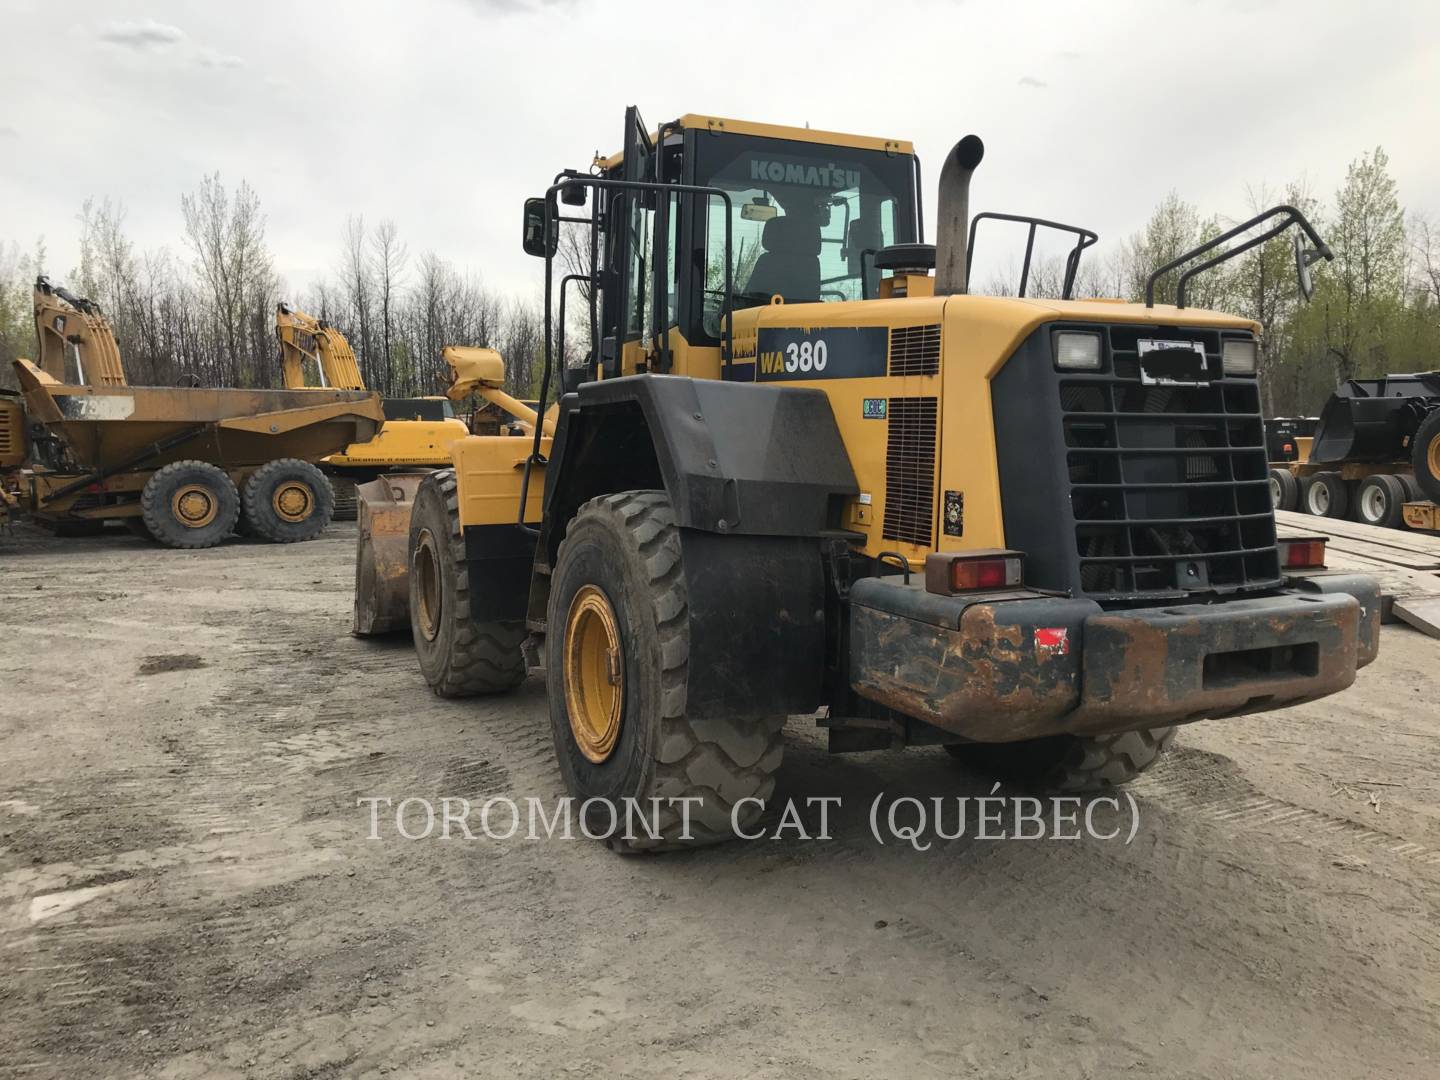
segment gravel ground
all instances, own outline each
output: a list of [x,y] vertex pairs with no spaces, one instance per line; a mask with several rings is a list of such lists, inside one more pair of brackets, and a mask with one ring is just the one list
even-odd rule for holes
[[[470,816],[475,838],[403,840],[383,813],[376,841],[361,798],[552,799],[561,795],[539,679],[503,699],[445,702],[428,693],[405,641],[364,642],[348,636],[354,529],[337,525],[322,540],[285,549],[239,542],[196,554],[155,549],[125,535],[63,542],[20,527],[0,548],[0,1076],[309,1077],[350,1076],[880,1077],[1027,1076],[1268,1077],[1433,1076],[1440,1056],[1440,772],[1440,644],[1402,626],[1384,628],[1381,657],[1345,695],[1279,713],[1191,726],[1135,789],[1134,840],[939,841],[926,850],[872,839],[867,811],[875,796],[985,796],[992,784],[934,749],[830,758],[811,722],[792,719],[777,798],[840,797],[826,840],[787,837],[662,857],[621,858],[593,841],[487,839]],[[1101,807],[1100,825],[1132,820]]]

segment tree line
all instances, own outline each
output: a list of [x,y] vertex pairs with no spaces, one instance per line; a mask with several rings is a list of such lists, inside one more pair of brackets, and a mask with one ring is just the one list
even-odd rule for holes
[[108,199],[86,201],[79,212],[80,263],[64,275],[56,275],[42,241],[26,252],[13,242],[0,244],[0,380],[12,385],[10,361],[35,349],[31,287],[38,274],[50,274],[55,282],[99,304],[113,327],[130,383],[137,385],[172,385],[196,381],[206,386],[280,387],[281,376],[274,322],[275,305],[283,299],[340,330],[351,343],[367,386],[391,398],[439,393],[445,383],[441,347],[452,343],[494,347],[505,357],[508,388],[520,398],[532,394],[543,331],[539,306],[500,295],[431,250],[412,258],[393,221],[370,227],[357,215],[346,220],[334,273],[299,290],[288,290],[275,271],[258,194],[244,181],[231,191],[216,174],[180,199],[183,249],[140,250],[126,233],[124,208]]
[[[1187,304],[1253,317],[1262,324],[1260,375],[1266,415],[1316,415],[1339,382],[1389,373],[1440,370],[1440,227],[1423,213],[1405,213],[1383,147],[1352,160],[1341,185],[1327,201],[1316,197],[1300,182],[1281,189],[1251,188],[1245,215],[1234,219],[1203,212],[1172,191],[1154,209],[1144,227],[1101,258],[1083,257],[1073,295],[1143,300],[1145,283],[1152,271],[1257,213],[1283,202],[1301,210],[1328,243],[1335,258],[1313,265],[1314,295],[1308,304],[1301,301],[1296,283],[1291,233],[1287,232],[1193,279],[1187,287]],[[1054,297],[1061,293],[1065,260],[1058,255],[1039,260],[1033,268],[1027,295]],[[982,291],[1001,294],[1014,292],[1019,274],[1012,269],[987,278]],[[1179,272],[1171,272],[1157,281],[1156,302],[1173,303]]]
[[[332,274],[288,295],[274,269],[258,194],[244,181],[231,191],[216,174],[180,199],[183,249],[139,250],[126,233],[124,208],[107,199],[82,205],[80,265],[59,280],[100,304],[113,324],[131,383],[169,385],[193,375],[205,386],[279,386],[280,376],[273,326],[274,305],[281,297],[340,329],[352,343],[368,386],[390,397],[436,393],[442,382],[441,346],[456,343],[495,347],[505,357],[508,388],[519,397],[534,394],[543,346],[543,315],[537,302],[499,295],[431,250],[413,258],[393,222],[347,219]],[[1390,372],[1440,369],[1440,226],[1421,213],[1405,213],[1382,147],[1353,160],[1334,195],[1322,201],[1297,182],[1278,192],[1260,187],[1249,192],[1250,213],[1283,201],[1302,209],[1330,244],[1336,258],[1314,266],[1315,293],[1309,305],[1299,302],[1289,233],[1284,234],[1191,281],[1189,303],[1254,318],[1264,325],[1260,360],[1265,409],[1269,415],[1315,414],[1338,381]],[[1144,226],[1101,258],[1082,259],[1074,295],[1141,300],[1150,271],[1235,224],[1170,193],[1154,208]],[[43,244],[25,252],[13,241],[0,244],[0,362],[34,349],[30,286],[36,274],[51,270]],[[1065,262],[1057,254],[1032,265],[1028,295],[1057,296]],[[590,252],[574,235],[562,236],[562,266],[582,273]],[[977,292],[1012,292],[1019,276],[1012,270],[982,282]],[[571,327],[566,353],[584,350],[589,331],[582,314]],[[1173,302],[1177,277],[1173,271],[1157,282],[1157,301]]]

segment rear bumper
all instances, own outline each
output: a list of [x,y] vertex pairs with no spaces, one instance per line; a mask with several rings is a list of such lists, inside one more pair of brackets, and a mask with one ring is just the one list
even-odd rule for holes
[[971,741],[1002,742],[1066,733],[1099,734],[1266,711],[1326,696],[1349,686],[1378,650],[1380,604],[1377,584],[1365,577],[1339,576],[1298,582],[1278,596],[1107,612],[1091,601],[1016,593],[1005,597],[940,597],[884,579],[865,579],[851,588],[851,684],[859,695]]

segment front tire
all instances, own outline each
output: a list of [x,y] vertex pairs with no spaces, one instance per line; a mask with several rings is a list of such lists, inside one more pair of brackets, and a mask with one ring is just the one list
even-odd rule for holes
[[235,485],[227,473],[214,465],[193,459],[165,465],[151,476],[142,490],[141,502],[143,523],[157,541],[168,547],[182,549],[202,549],[218,545],[232,533],[240,513],[240,497]]
[[287,458],[274,460],[258,468],[245,483],[242,520],[247,533],[275,543],[290,543],[308,541],[319,535],[329,523],[334,513],[335,495],[329,481],[314,464],[298,459]]
[[[618,811],[614,822],[608,809],[589,808],[588,835],[604,834],[612,849],[629,852],[697,846],[729,839],[756,820],[773,791],[783,752],[783,716],[734,719],[692,719],[686,715],[690,641],[688,598],[680,537],[668,497],[661,491],[633,491],[599,497],[583,505],[569,524],[553,573],[547,620],[547,684],[552,735],[560,770],[571,793],[579,800],[602,799]],[[624,812],[627,803],[645,817],[627,831]],[[681,798],[690,798],[688,830],[682,812]]]
[[472,618],[470,599],[472,586],[459,514],[457,484],[453,468],[429,474],[420,485],[414,501],[409,536],[409,608],[415,648],[421,672],[436,695],[446,698],[502,693],[518,686],[527,675],[522,646],[527,634],[522,621],[478,623]]
[[1103,736],[1061,735],[1019,742],[998,744],[978,743],[946,745],[948,753],[995,777],[1041,790],[1073,794],[1103,793],[1129,782],[1154,764],[1174,739],[1175,727],[1159,727]]

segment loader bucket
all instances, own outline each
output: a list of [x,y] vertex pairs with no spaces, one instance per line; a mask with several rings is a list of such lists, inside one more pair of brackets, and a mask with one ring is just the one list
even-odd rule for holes
[[353,635],[366,636],[407,629],[410,625],[408,579],[410,521],[415,495],[426,472],[387,474],[357,487],[359,533],[356,564]]

